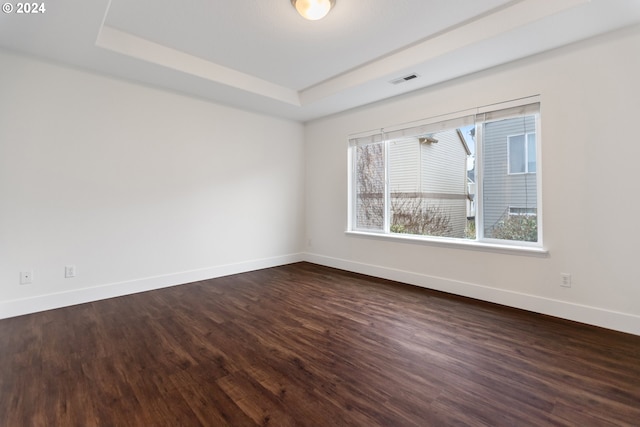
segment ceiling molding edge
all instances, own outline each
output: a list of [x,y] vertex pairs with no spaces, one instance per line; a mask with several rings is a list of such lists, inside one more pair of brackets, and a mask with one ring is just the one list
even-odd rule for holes
[[380,59],[337,76],[317,85],[300,91],[301,105],[307,105],[351,89],[366,82],[374,80],[391,80],[407,70],[463,48],[506,33],[539,20],[590,2],[590,0],[520,0],[507,7],[501,8],[464,25],[451,28],[412,46]]
[[162,45],[103,24],[98,34],[95,46],[137,59],[235,88],[299,107],[301,106],[300,97],[298,91],[278,85],[256,77],[220,65],[169,47]]

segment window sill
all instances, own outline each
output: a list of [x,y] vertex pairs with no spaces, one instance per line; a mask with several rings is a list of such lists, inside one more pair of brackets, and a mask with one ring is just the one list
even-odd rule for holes
[[530,246],[504,245],[492,243],[462,240],[463,239],[455,239],[431,237],[420,237],[411,235],[397,234],[387,234],[359,231],[345,231],[345,234],[354,236],[407,243],[460,249],[499,253],[514,255],[532,256],[544,258],[549,256],[549,251],[543,248]]

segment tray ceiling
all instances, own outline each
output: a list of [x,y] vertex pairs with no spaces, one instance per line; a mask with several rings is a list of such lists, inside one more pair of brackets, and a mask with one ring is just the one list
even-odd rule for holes
[[[0,47],[85,69],[237,107],[301,121],[306,121],[428,86],[640,22],[640,0],[420,0],[337,0],[335,9],[322,21],[306,21],[297,14],[288,0],[198,0],[180,1],[158,0],[58,0],[46,3],[46,13],[34,15],[2,14],[0,18]],[[400,84],[389,83],[410,74],[419,76]]]

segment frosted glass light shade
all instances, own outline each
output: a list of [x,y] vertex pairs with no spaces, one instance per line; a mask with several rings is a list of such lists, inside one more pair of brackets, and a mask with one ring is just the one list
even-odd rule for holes
[[309,20],[317,20],[321,19],[326,16],[331,9],[335,4],[335,0],[291,0],[292,5],[293,5],[300,15]]

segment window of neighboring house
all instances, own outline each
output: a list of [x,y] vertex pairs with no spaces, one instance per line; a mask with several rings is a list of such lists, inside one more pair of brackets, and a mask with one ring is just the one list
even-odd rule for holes
[[509,136],[508,139],[509,174],[530,173],[536,173],[536,148],[535,133],[530,133],[528,134],[524,134]]
[[453,114],[419,122],[411,126],[397,126],[355,136],[349,139],[350,172],[349,185],[350,202],[349,231],[419,239],[476,242],[487,244],[493,243],[541,247],[539,228],[540,174],[536,174],[539,148],[539,104],[536,98],[486,107],[463,114]]
[[537,213],[535,208],[520,207],[516,207],[510,206],[509,209],[509,215],[527,215],[531,216],[531,215],[535,216]]

